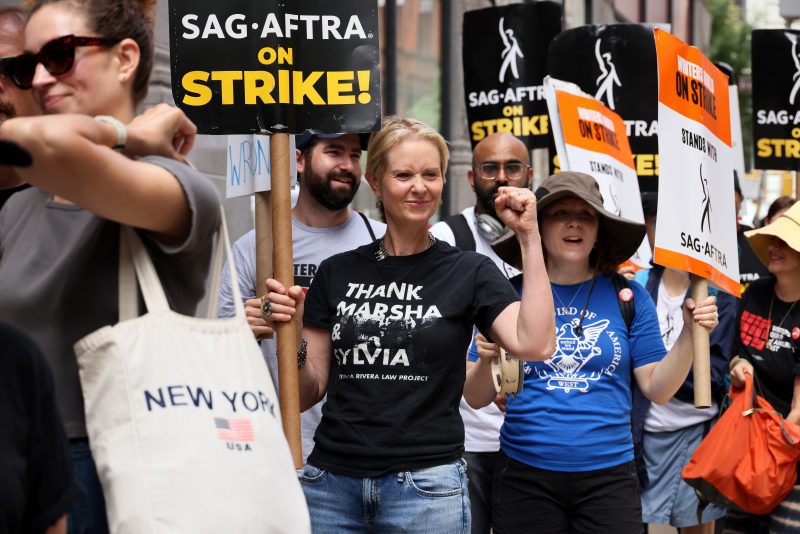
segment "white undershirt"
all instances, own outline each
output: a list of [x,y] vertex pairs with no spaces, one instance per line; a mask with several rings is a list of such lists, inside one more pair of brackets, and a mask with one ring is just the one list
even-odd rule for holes
[[[644,429],[648,432],[670,432],[691,426],[705,421],[712,418],[717,412],[717,404],[712,402],[712,406],[707,409],[697,409],[690,403],[673,398],[663,405],[652,404],[645,419]],[[659,284],[656,306],[662,338],[667,351],[671,349],[680,334],[684,324],[681,306],[685,298],[684,294],[670,296],[662,281]]]

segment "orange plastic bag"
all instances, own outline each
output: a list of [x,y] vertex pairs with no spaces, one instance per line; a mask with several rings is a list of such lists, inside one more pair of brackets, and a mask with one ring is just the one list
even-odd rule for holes
[[740,389],[731,388],[732,403],[701,443],[682,472],[683,479],[698,491],[705,500],[722,507],[760,515],[770,513],[791,491],[796,481],[797,473],[796,463],[800,457],[800,426],[788,422],[762,397],[755,394],[752,377],[746,374],[746,385]]

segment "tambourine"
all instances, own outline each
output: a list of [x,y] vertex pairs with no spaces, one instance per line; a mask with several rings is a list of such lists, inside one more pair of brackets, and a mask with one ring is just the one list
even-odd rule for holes
[[500,358],[492,359],[491,368],[494,379],[494,383],[497,393],[502,394],[516,394],[521,392],[523,388],[523,363],[500,347]]

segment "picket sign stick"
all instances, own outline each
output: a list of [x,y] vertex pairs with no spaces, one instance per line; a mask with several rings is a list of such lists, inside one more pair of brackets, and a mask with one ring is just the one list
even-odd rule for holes
[[794,171],[795,181],[795,196],[796,200],[800,200],[800,161],[798,161],[796,167]]
[[[693,355],[694,406],[699,409],[711,407],[710,360],[710,352],[709,331],[695,323],[692,328],[693,338]],[[691,273],[691,296],[697,306],[708,297],[708,281],[703,278]]]
[[[294,285],[292,239],[290,182],[290,142],[288,134],[273,134],[270,139],[271,188],[273,244],[273,265],[276,279],[287,288]],[[284,433],[288,443],[296,469],[302,468],[299,390],[297,359],[297,326],[295,321],[276,323],[278,364],[279,372],[279,399]]]
[[[256,245],[256,295],[260,296],[266,293],[265,281],[273,275],[272,253],[273,247],[271,196],[269,191],[255,192],[255,223]],[[271,339],[272,335],[263,336]]]

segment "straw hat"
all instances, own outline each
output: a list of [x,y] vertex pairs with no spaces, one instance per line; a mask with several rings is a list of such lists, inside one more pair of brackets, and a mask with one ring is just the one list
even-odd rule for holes
[[761,261],[767,266],[769,262],[768,251],[769,239],[773,236],[777,237],[785,242],[795,251],[800,252],[800,202],[797,202],[790,208],[770,224],[760,228],[745,232],[751,246],[758,256]]
[[[565,171],[547,177],[536,191],[537,203],[537,211],[540,218],[549,204],[566,197],[575,197],[586,202],[597,212],[599,219],[598,237],[604,241],[609,260],[621,263],[631,257],[635,253],[647,233],[645,225],[619,217],[606,210],[603,206],[603,199],[598,182],[591,176],[580,172]],[[492,248],[502,260],[521,269],[521,254],[519,244],[514,233],[510,232],[491,243]]]

